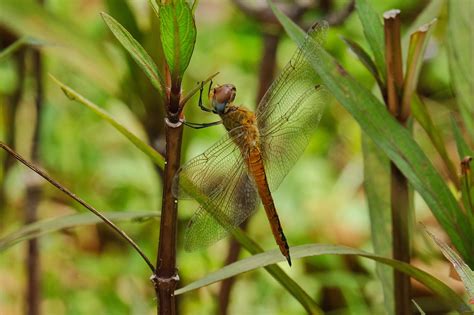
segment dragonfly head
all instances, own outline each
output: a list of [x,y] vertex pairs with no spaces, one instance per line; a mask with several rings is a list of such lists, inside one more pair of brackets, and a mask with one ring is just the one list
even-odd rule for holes
[[226,106],[234,101],[236,94],[236,89],[234,85],[230,84],[223,84],[225,85],[218,86],[213,89],[210,94],[212,105],[214,109],[217,114],[222,114],[225,112]]

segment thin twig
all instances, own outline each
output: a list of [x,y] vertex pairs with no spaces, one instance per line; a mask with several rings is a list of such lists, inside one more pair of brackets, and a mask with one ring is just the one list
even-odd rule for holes
[[6,151],[11,155],[17,160],[29,168],[42,177],[58,189],[76,201],[90,211],[103,220],[105,224],[106,224],[114,230],[133,247],[144,260],[154,274],[155,268],[148,258],[140,248],[127,234],[111,221],[97,210],[51,177],[45,172],[26,160],[7,145],[0,141],[0,147]]

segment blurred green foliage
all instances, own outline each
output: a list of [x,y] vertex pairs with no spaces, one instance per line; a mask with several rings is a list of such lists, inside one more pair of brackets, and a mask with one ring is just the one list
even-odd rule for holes
[[[98,209],[110,211],[159,210],[161,198],[161,181],[151,162],[115,130],[84,108],[68,100],[46,74],[50,72],[101,106],[141,138],[147,140],[147,128],[140,121],[147,116],[147,97],[153,101],[154,94],[141,97],[133,85],[140,80],[139,74],[131,73],[126,55],[108,31],[99,14],[103,10],[118,18],[109,8],[114,1],[86,0],[71,1],[47,0],[43,11],[34,20],[31,16],[34,0],[1,1],[0,7],[16,8],[16,14],[7,18],[0,13],[0,28],[7,26],[21,35],[30,35],[44,40],[46,101],[41,123],[41,164],[53,176]],[[328,108],[305,154],[293,169],[274,196],[290,245],[319,242],[371,249],[369,216],[362,186],[363,177],[360,132],[356,123],[342,107],[333,102]],[[42,307],[45,314],[154,314],[156,301],[148,270],[136,254],[104,226],[92,226],[73,229],[41,238],[43,290]],[[195,14],[198,32],[194,53],[183,81],[184,89],[189,90],[212,73],[219,71],[216,83],[235,83],[238,92],[236,102],[254,108],[262,47],[261,26],[236,8],[230,0],[201,0]],[[290,268],[282,266],[303,288],[336,314],[373,314],[383,312],[383,298],[372,262],[333,256],[323,256],[298,261]],[[443,136],[450,139],[450,123],[448,109],[454,108],[445,46],[446,14],[444,10],[427,52],[427,59],[421,71],[419,92],[429,98],[427,105]],[[301,306],[265,272],[257,271],[240,276],[231,296],[230,314],[303,314]],[[23,314],[25,246],[19,245],[0,254],[0,314]],[[341,34],[368,49],[357,14],[353,13],[344,23],[329,30],[326,47],[356,79],[369,89],[375,81],[340,39]],[[0,180],[1,187],[5,192],[0,208],[0,237],[21,226],[26,181],[35,175],[20,165],[14,165]],[[178,262],[181,284],[191,282],[222,266],[227,250],[227,241],[222,241],[205,251],[188,253],[179,248]],[[28,154],[34,110],[31,80],[27,78],[24,93],[17,112],[15,147],[21,154]],[[179,297],[181,314],[209,314],[215,312],[219,285],[211,286]],[[225,133],[222,127],[200,130],[185,129],[183,161],[201,153]],[[43,201],[40,205],[39,216],[45,218],[85,211],[45,183]],[[149,52],[157,32],[147,0],[128,1],[138,28],[129,30],[142,36]],[[120,224],[144,249],[151,258],[156,253],[159,222],[151,221]],[[402,10],[403,28],[407,28],[428,2],[423,0],[370,0],[378,13],[396,7]],[[4,123],[8,98],[18,85],[19,79],[12,60],[0,61],[0,121]],[[435,270],[440,258],[420,240],[423,236],[415,238],[416,252],[423,253],[416,260],[462,293],[462,285]],[[263,210],[250,220],[249,233],[266,249],[275,247]],[[216,119],[198,110],[196,96],[187,106],[185,116],[192,122],[207,122]],[[415,136],[437,167],[442,162],[421,129],[415,126]],[[285,37],[278,48],[278,67],[282,68],[295,50],[294,43]],[[197,204],[185,200],[180,207],[180,232],[184,229]],[[417,203],[417,220],[436,226],[422,201]],[[310,22],[325,15],[317,10],[304,17]],[[342,8],[347,1],[332,1],[335,10]],[[0,126],[0,139],[4,140],[7,128],[4,124]],[[455,148],[451,139],[448,144],[449,154],[453,156]],[[151,121],[158,126],[163,124],[162,120]],[[52,31],[63,26],[62,34]],[[424,293],[423,288],[415,287],[418,292]]]

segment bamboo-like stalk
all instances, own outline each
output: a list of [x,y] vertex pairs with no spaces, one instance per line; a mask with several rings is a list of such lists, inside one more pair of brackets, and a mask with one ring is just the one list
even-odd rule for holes
[[173,180],[180,166],[182,136],[183,130],[183,125],[179,115],[183,106],[180,106],[180,86],[169,82],[170,76],[167,74],[169,90],[168,101],[166,112],[167,112],[165,131],[166,145],[165,162],[162,205],[158,251],[156,267],[156,273],[152,278],[155,288],[156,295],[158,299],[158,314],[166,315],[171,314],[176,314],[176,301],[174,293],[179,277],[177,273],[176,262],[177,236],[177,218],[178,204],[176,199],[172,193],[172,188]]
[[[387,107],[391,114],[404,126],[408,116],[401,116],[401,98],[403,86],[403,68],[400,33],[400,10],[391,10],[384,13],[385,49],[385,54],[387,69]],[[410,262],[409,221],[409,191],[408,182],[406,178],[392,161],[391,163],[391,206],[392,226],[393,258],[408,263]],[[410,277],[401,272],[394,270],[394,293],[395,313],[399,315],[405,314],[409,314],[411,309],[410,296]]]

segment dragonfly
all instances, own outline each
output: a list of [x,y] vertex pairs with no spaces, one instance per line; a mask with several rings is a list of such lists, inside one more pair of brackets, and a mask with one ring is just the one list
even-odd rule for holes
[[272,194],[277,188],[304,151],[320,120],[324,107],[327,102],[327,94],[324,88],[318,84],[318,78],[305,56],[310,53],[311,41],[322,43],[327,25],[320,23],[312,27],[304,42],[298,49],[265,94],[254,112],[242,106],[235,105],[236,87],[229,83],[212,88],[212,81],[209,87],[208,96],[211,106],[205,106],[202,101],[203,85],[200,92],[199,106],[202,110],[219,115],[220,121],[205,124],[187,123],[189,127],[200,128],[223,124],[227,132],[224,137],[200,155],[193,158],[181,167],[176,175],[173,190],[176,197],[191,196],[201,204],[190,220],[186,229],[184,247],[189,251],[207,247],[229,234],[230,230],[242,224],[262,204],[269,222],[273,236],[282,254],[291,266],[290,250],[276,208]]

